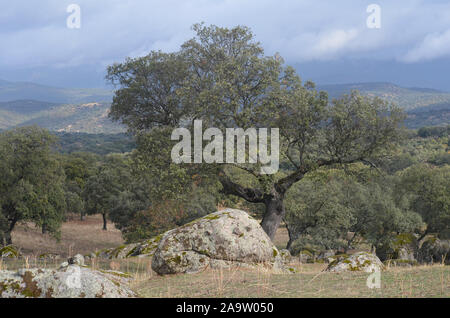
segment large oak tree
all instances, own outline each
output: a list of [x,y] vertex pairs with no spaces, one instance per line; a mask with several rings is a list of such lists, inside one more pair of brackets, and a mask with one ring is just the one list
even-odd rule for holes
[[[153,52],[145,56],[109,66],[107,79],[117,87],[110,114],[113,119],[123,122],[135,133],[152,133],[152,131],[183,126],[192,128],[194,119],[202,119],[204,127],[217,127],[223,131],[227,128],[280,128],[280,158],[284,163],[282,171],[272,175],[261,175],[259,164],[221,164],[217,165],[197,164],[188,169],[206,170],[219,178],[225,193],[240,197],[250,202],[265,204],[265,213],[261,225],[272,240],[285,213],[284,202],[286,192],[309,172],[325,166],[341,165],[361,161],[366,162],[394,144],[399,136],[399,124],[404,117],[397,107],[377,98],[369,99],[354,92],[330,103],[326,92],[318,92],[312,82],[303,83],[292,67],[286,66],[280,56],[265,56],[261,44],[255,41],[252,33],[248,28],[239,26],[231,29],[199,24],[193,26],[196,36],[182,45],[179,51],[171,53]],[[230,167],[248,173],[248,180],[253,179],[252,186],[238,182],[229,175]],[[162,160],[171,161],[170,157],[162,159],[156,155],[154,164]],[[170,141],[170,134],[165,137]]]

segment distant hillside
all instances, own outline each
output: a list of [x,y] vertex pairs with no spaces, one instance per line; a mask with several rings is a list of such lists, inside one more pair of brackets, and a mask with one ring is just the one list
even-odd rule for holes
[[41,111],[50,109],[59,105],[56,103],[44,102],[33,100],[13,100],[15,101],[4,102],[0,102],[0,111],[2,110],[27,115]]
[[125,127],[111,121],[108,115],[110,108],[110,103],[87,103],[85,104],[67,104],[58,106],[51,109],[42,111],[34,115],[29,119],[20,123],[19,126],[36,125],[46,128],[52,131],[63,132],[81,132],[94,134],[99,133],[103,133],[114,134],[126,131]]
[[0,103],[0,129],[6,129],[18,126],[37,125],[52,131],[67,132],[106,133],[112,134],[125,132],[127,130],[123,126],[111,121],[108,117],[110,107],[110,103],[104,102],[97,103],[97,102],[81,104],[60,104],[36,101],[34,100],[23,100],[21,101],[4,102]]
[[109,90],[103,89],[81,88],[65,88],[53,87],[27,82],[11,82],[3,80],[0,80],[0,102],[6,102],[16,100],[33,100],[46,101],[52,103],[77,103],[100,102],[108,102],[112,100],[113,93]]
[[442,92],[437,90],[425,88],[408,88],[402,87],[389,83],[354,83],[352,84],[320,85],[318,85],[318,90],[323,90],[328,92],[330,98],[337,98],[343,94],[348,93],[352,90],[359,90],[361,94],[369,96],[377,96],[389,101],[394,102],[404,109],[409,110],[428,107],[432,105],[441,105],[446,108],[450,108],[450,93]]
[[17,126],[31,125],[35,124],[53,131],[96,133],[120,133],[125,131],[125,128],[113,122],[107,117],[114,92],[104,89],[84,89],[51,87],[34,83],[20,82],[11,82],[0,79],[0,129],[6,129]]
[[427,126],[445,126],[450,124],[450,104],[439,104],[437,105],[430,105],[429,107],[425,107],[417,108],[413,110],[407,112],[407,118],[405,122],[406,127],[410,128],[415,129]]
[[[75,132],[97,134],[101,133],[110,134],[122,133],[126,131],[125,127],[111,121],[108,117],[112,93],[106,90],[98,89],[67,89],[50,87],[32,83],[13,83],[0,80],[0,130],[18,126],[31,125],[37,125],[58,132]],[[396,103],[409,113],[405,124],[410,128],[417,128],[425,126],[447,125],[450,121],[450,93],[424,88],[406,88],[388,83],[359,83],[355,84],[319,85],[317,89],[327,91],[331,99],[355,89],[368,96],[377,96]],[[2,99],[11,99],[6,101]]]

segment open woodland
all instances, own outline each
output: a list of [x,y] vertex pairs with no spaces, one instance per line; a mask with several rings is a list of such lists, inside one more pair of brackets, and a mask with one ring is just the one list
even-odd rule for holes
[[[337,87],[322,90],[312,82],[305,80],[279,56],[267,56],[248,27],[225,28],[197,24],[192,27],[197,36],[181,45],[177,52],[152,51],[144,57],[131,58],[108,66],[106,79],[115,89],[112,104],[104,102],[57,107],[52,103],[38,103],[40,115],[0,132],[0,269],[56,268],[68,257],[67,268],[79,256],[92,269],[122,271],[129,279],[130,288],[141,297],[446,297],[450,294],[450,151],[447,93],[400,88],[383,84],[369,86],[365,95],[353,89],[342,94]],[[241,161],[199,163],[195,153],[183,147],[183,162],[174,162],[172,151],[177,143],[172,132],[181,128],[191,136],[199,120],[206,127],[215,127],[215,139],[229,129],[279,129],[279,136],[271,135],[271,141],[279,138],[279,169],[267,174],[261,173],[262,162],[250,162],[250,149]],[[382,268],[381,288],[369,289],[366,284],[368,274],[358,266],[334,273],[329,270],[332,266],[351,263],[350,259],[360,253],[372,257],[368,264]],[[209,137],[199,141],[201,148],[217,154],[224,146],[215,146]],[[56,128],[52,115],[61,112],[56,123],[71,129]],[[72,133],[73,115],[77,124],[73,131],[81,130],[95,133]],[[272,266],[273,271],[259,266],[262,259]],[[118,134],[99,134],[105,127]],[[8,112],[8,104],[2,104],[3,111]],[[148,241],[156,245],[150,252]],[[0,293],[10,287],[0,285]],[[253,266],[235,267],[236,263]]]

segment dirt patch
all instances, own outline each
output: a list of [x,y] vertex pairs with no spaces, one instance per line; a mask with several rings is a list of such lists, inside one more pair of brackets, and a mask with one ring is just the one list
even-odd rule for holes
[[38,256],[44,253],[52,253],[60,255],[62,258],[72,256],[78,253],[83,254],[87,254],[96,250],[113,247],[123,244],[123,239],[120,231],[116,229],[112,223],[108,222],[108,230],[103,232],[102,227],[103,223],[101,215],[86,216],[85,220],[73,219],[63,224],[61,230],[61,239],[59,243],[49,235],[41,233],[40,229],[31,224],[26,224],[18,225],[12,234],[13,244],[21,248],[22,255],[29,256]]

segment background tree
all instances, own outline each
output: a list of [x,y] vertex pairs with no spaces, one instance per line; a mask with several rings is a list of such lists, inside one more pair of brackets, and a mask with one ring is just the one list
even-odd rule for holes
[[423,225],[420,215],[411,210],[407,201],[396,201],[393,190],[394,178],[359,164],[352,164],[343,170],[331,169],[321,169],[311,173],[290,190],[286,199],[287,214],[285,219],[289,232],[290,240],[288,246],[294,255],[302,249],[316,250],[341,249],[345,251],[352,248],[362,241],[369,244],[376,250],[389,244],[395,238],[398,233],[418,233]]
[[446,238],[450,237],[450,167],[446,165],[442,167],[435,167],[425,164],[417,164],[399,173],[399,179],[396,185],[396,194],[397,200],[408,200],[411,210],[417,212],[422,218],[426,224],[426,228],[421,234],[420,239],[431,233],[436,234],[442,238]]
[[114,154],[106,157],[105,161],[87,181],[84,190],[83,195],[85,203],[85,209],[87,214],[101,214],[103,219],[103,230],[107,230],[107,221],[108,215],[114,206],[114,197],[118,196],[128,183],[131,176],[127,160],[123,155]]
[[67,213],[75,213],[80,215],[80,220],[83,220],[85,209],[85,204],[83,196],[83,192],[88,179],[94,174],[100,161],[100,157],[89,153],[73,153],[75,154],[64,155],[60,158],[66,175],[65,186],[66,193]]
[[[331,166],[368,160],[393,145],[399,139],[399,124],[403,118],[401,111],[396,107],[377,98],[371,99],[360,96],[355,92],[329,104],[326,93],[316,91],[312,82],[303,83],[291,67],[283,67],[282,59],[264,56],[264,51],[247,27],[237,27],[230,29],[213,26],[194,25],[196,36],[182,45],[180,51],[173,53],[152,52],[147,56],[126,61],[109,67],[107,79],[118,87],[111,107],[111,117],[126,124],[136,133],[150,132],[156,127],[174,128],[182,126],[191,128],[195,119],[202,119],[205,126],[222,129],[238,127],[246,129],[252,127],[280,128],[281,146],[281,159],[287,161],[286,170],[274,175],[259,175],[260,165],[233,165],[232,169],[241,169],[256,186],[249,186],[232,179],[230,175],[230,165],[198,165],[192,169],[207,171],[219,177],[224,192],[265,206],[265,211],[261,225],[272,240],[285,212],[284,201],[287,191],[309,173],[321,167]],[[170,135],[165,135],[166,140],[170,140]],[[157,163],[153,159],[148,165]]]
[[343,205],[343,183],[333,177],[332,173],[327,174],[323,171],[319,173],[312,174],[294,186],[288,193],[286,199],[286,211],[285,222],[287,226],[289,236],[289,240],[286,248],[290,250],[294,254],[304,249],[317,250],[339,249],[344,246],[346,236],[353,222],[353,216],[350,210]]
[[64,172],[50,149],[56,139],[45,130],[34,126],[13,129],[0,134],[0,173],[1,177],[0,182],[0,244],[12,244],[11,233],[18,222],[30,221],[43,228],[44,232],[48,232],[58,238],[60,234],[59,229],[64,217],[65,206],[64,189]]

